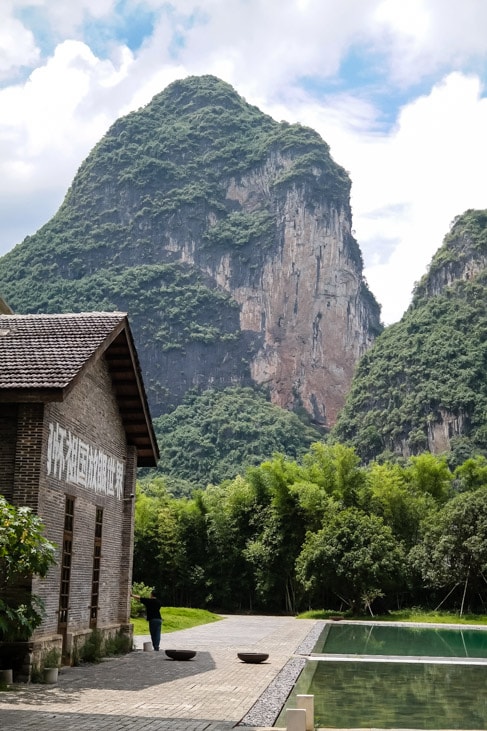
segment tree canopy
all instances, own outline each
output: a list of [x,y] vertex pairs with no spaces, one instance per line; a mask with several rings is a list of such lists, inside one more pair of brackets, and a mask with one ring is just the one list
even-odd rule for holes
[[15,507],[9,504],[4,497],[0,496],[0,638],[11,641],[28,639],[33,631],[42,621],[43,607],[41,600],[32,592],[31,581],[34,576],[44,577],[54,561],[55,546],[44,537],[41,519],[27,507]]
[[[444,458],[425,453],[413,457],[401,464],[387,461],[362,464],[351,446],[315,442],[296,460],[281,453],[188,497],[175,497],[168,492],[164,477],[141,481],[136,506],[136,534],[133,578],[148,584],[155,581],[161,594],[169,595],[173,602],[227,611],[255,610],[291,613],[311,607],[372,613],[402,606],[425,606],[433,608],[440,604],[463,611],[484,608],[487,597],[486,535],[487,478],[482,459],[467,461],[451,473]],[[160,569],[154,576],[154,556]]]

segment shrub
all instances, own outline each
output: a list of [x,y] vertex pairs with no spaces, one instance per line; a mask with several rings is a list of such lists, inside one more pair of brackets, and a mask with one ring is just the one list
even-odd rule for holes
[[104,654],[107,656],[126,654],[132,650],[132,644],[130,636],[123,632],[119,631],[113,636],[109,636],[106,640],[104,646]]
[[104,655],[104,643],[102,634],[99,630],[94,629],[84,644],[80,649],[78,654],[79,662],[94,663],[99,663]]

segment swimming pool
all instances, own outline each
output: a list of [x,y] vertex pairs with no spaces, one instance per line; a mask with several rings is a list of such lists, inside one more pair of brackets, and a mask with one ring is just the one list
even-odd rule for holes
[[316,644],[312,653],[368,655],[409,656],[487,658],[487,630],[480,628],[467,628],[424,625],[373,624],[349,622],[351,623],[327,624]]
[[483,629],[422,625],[389,625],[369,623],[343,622],[335,624],[327,623],[274,726],[286,727],[286,708],[295,708],[297,694],[314,694],[315,726],[324,728],[435,729],[487,729],[487,630]]
[[487,713],[487,666],[448,664],[423,664],[413,663],[316,661],[311,659],[306,665],[280,715],[275,722],[275,726],[286,727],[286,708],[296,708],[296,694],[314,694],[315,726],[323,728],[429,729],[486,729]]

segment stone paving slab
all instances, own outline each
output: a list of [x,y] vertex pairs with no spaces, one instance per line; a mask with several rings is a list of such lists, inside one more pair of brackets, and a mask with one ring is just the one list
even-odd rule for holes
[[[189,731],[228,731],[245,716],[296,651],[316,624],[313,620],[299,620],[287,617],[247,616],[226,616],[220,622],[162,635],[161,648],[174,649],[193,649],[198,652],[192,661],[179,662],[168,659],[164,652],[142,652],[143,643],[149,640],[148,636],[136,638],[136,651],[118,658],[106,660],[96,665],[62,669],[57,685],[18,685],[13,692],[0,692],[0,731],[72,731]],[[269,653],[268,661],[261,664],[244,664],[237,659],[237,652],[261,651]]]

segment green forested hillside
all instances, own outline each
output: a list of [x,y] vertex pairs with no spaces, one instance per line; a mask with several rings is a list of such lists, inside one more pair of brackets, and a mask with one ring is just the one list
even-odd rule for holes
[[197,487],[205,488],[209,482],[216,484],[242,473],[250,466],[258,465],[277,452],[295,458],[302,455],[312,443],[320,439],[320,432],[299,419],[297,415],[282,409],[270,403],[263,394],[249,388],[234,387],[218,391],[206,391],[201,394],[193,392],[186,395],[182,404],[169,414],[154,419],[154,426],[160,447],[159,472],[165,475],[169,490],[175,494],[181,494]]
[[469,211],[455,221],[442,246],[433,259],[428,272],[417,285],[411,306],[399,322],[387,328],[361,360],[346,403],[334,431],[336,438],[354,446],[364,460],[398,454],[417,454],[423,450],[448,451],[437,446],[439,426],[446,434],[453,464],[461,461],[471,454],[487,452],[487,211]]

